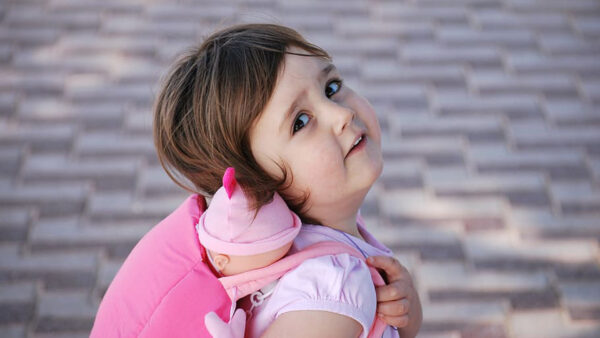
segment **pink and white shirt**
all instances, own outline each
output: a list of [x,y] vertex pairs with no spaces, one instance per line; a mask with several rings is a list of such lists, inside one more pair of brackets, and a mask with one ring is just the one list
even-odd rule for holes
[[[341,254],[334,256],[324,256],[307,260],[293,270],[281,277],[277,284],[268,289],[263,288],[264,294],[270,294],[261,304],[253,308],[252,314],[247,323],[246,335],[250,337],[259,337],[278,316],[286,312],[302,310],[329,311],[350,317],[360,323],[363,329],[361,337],[366,337],[374,319],[377,304],[375,289],[366,263],[347,254]],[[368,256],[384,255],[393,256],[392,252],[372,236],[363,226],[360,216],[357,221],[360,234],[365,240],[325,226],[304,224],[289,253],[293,253],[315,243],[323,241],[337,241],[347,244]],[[399,337],[398,332],[388,325],[382,337]],[[239,305],[246,309],[250,309],[250,302],[247,298]]]

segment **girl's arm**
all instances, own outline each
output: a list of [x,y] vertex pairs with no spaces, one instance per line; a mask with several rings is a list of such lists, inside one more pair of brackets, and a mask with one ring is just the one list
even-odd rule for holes
[[302,311],[292,311],[281,314],[269,327],[265,332],[262,337],[289,337],[293,338],[316,337],[336,337],[343,338],[358,337],[362,331],[362,326],[356,321],[349,317],[335,313],[326,311],[314,311],[304,310]]

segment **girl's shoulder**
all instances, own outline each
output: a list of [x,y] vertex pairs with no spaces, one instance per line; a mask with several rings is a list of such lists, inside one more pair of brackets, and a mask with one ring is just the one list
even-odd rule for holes
[[[294,311],[328,311],[352,318],[361,324],[364,332],[368,332],[372,324],[376,309],[376,295],[369,268],[363,260],[348,254],[339,254],[318,257],[306,260],[298,266],[281,277],[265,305],[257,309],[262,322],[270,322],[283,313]],[[352,242],[338,231],[321,225],[303,224],[300,232],[294,241],[291,252],[299,251],[306,247],[319,242],[328,241],[334,241],[341,242],[353,247]],[[369,255],[382,253],[377,248],[363,241],[357,245]],[[259,333],[263,328],[258,319],[255,330]]]
[[303,224],[301,230],[295,240],[292,248],[292,252],[300,250],[310,245],[324,241],[334,241],[344,243],[357,250],[363,253],[365,257],[381,255],[391,256],[394,253],[388,248],[377,240],[372,234],[371,235],[360,220],[358,224],[360,232],[363,238],[359,238],[325,226],[309,224]]
[[339,254],[313,258],[306,260],[297,267],[283,275],[277,284],[268,306],[279,315],[286,312],[295,311],[328,311],[352,318],[361,324],[364,332],[368,332],[372,324],[377,305],[375,288],[372,281],[369,269],[364,261],[348,254]]
[[[366,318],[371,316],[376,306],[376,299],[375,290],[369,269],[364,260],[347,254],[338,254],[336,255],[328,255],[307,259],[294,269],[286,273],[279,281],[275,289],[271,306],[283,306],[282,312],[297,310],[322,310],[331,311],[352,317],[362,323]],[[300,250],[318,242],[329,241],[341,242],[351,247],[356,248],[351,239],[334,229],[319,225],[303,224],[302,228],[293,245],[292,252]],[[366,253],[368,243],[358,244],[359,251]],[[371,252],[376,249],[372,247]],[[278,304],[279,299],[282,303]]]

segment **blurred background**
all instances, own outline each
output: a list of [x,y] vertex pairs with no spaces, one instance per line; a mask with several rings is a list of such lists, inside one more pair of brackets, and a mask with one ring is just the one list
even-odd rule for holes
[[370,0],[291,1],[261,0],[214,1],[106,0],[2,0],[0,6],[0,337],[87,337],[103,293],[134,244],[188,195],[169,181],[156,159],[151,135],[151,110],[158,82],[176,54],[217,29],[240,22],[270,22],[290,26],[331,53],[347,84],[369,99],[378,112],[384,136],[385,170],[361,209],[374,235],[390,247],[411,271],[424,305],[424,322],[419,337],[600,337],[600,265],[598,247],[600,236],[600,0]]

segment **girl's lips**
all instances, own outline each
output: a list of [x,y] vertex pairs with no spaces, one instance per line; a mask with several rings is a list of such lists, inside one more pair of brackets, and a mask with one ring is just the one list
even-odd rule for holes
[[367,140],[366,134],[363,134],[360,142],[350,150],[346,157],[346,158],[352,155],[353,154],[358,152],[365,148]]

